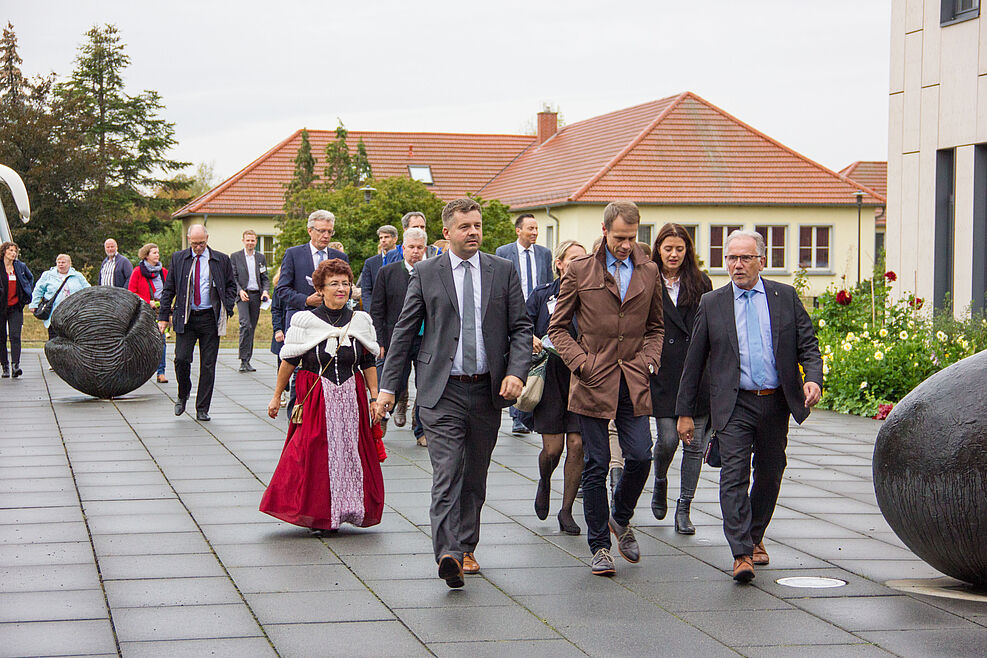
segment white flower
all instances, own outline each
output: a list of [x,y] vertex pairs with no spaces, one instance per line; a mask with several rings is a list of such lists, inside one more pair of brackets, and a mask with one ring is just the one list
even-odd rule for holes
[[886,328],[881,328],[879,332],[879,336],[883,338],[888,336],[888,332]]
[[822,328],[826,326],[826,323],[824,319],[819,319],[818,324],[819,327]]
[[914,328],[915,324],[913,320],[908,320],[907,325],[910,328]]
[[880,351],[876,351],[874,354],[874,359],[877,360],[883,360],[884,357],[884,353]]
[[846,337],[846,341],[850,341],[855,340],[856,336],[853,332],[849,332]]
[[848,352],[852,350],[852,344],[848,342],[847,342],[842,345],[843,350]]
[[868,323],[864,323],[863,325],[863,329],[866,330],[868,329]]
[[913,365],[913,367],[917,367],[920,365],[916,362],[914,362]]
[[867,339],[871,338],[870,337],[870,335],[868,331],[864,331],[862,334],[862,338]]
[[831,346],[827,344],[824,348],[824,353],[829,354],[833,353],[832,352],[832,348]]
[[828,365],[824,362],[822,369],[823,375],[828,375],[829,371],[829,369]]
[[862,381],[860,385],[860,389],[862,390],[866,388],[867,388],[868,384],[867,381]]
[[944,331],[939,330],[936,334],[936,337],[939,341],[944,342],[948,339],[948,335],[943,332]]
[[903,330],[899,333],[899,338],[902,340],[906,340],[908,339],[908,335],[907,331]]

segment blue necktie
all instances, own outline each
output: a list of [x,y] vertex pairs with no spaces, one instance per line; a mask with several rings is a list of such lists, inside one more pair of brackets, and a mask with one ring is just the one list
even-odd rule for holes
[[318,258],[318,263],[320,264],[326,259],[327,255],[325,251],[321,250],[317,252]]
[[751,365],[751,377],[757,389],[762,389],[767,378],[759,317],[754,301],[755,289],[744,292],[746,298],[745,309],[749,353]]
[[531,257],[530,248],[524,250],[525,252],[526,269],[527,279],[527,291],[525,295],[525,298],[530,295],[533,289],[533,281]]

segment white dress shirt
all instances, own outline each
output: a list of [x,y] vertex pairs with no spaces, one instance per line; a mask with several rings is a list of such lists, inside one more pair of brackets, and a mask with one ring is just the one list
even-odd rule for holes
[[[482,333],[481,310],[481,301],[482,297],[481,284],[480,256],[478,251],[468,260],[472,268],[475,324],[477,353],[476,358],[476,375],[489,372]],[[463,260],[450,250],[449,255],[460,313],[463,306],[463,294],[465,269],[462,264]],[[461,321],[460,335],[450,375],[462,375],[466,374],[463,369],[463,346],[462,325]]]
[[[313,264],[313,270],[318,267],[320,263],[319,251],[310,241],[309,246],[312,254]],[[323,254],[323,260],[328,260],[328,247],[321,250]]]
[[534,243],[526,249],[522,245],[519,240],[515,242],[518,253],[518,259],[520,274],[522,292],[526,301],[528,293],[528,289],[527,272],[525,256],[526,251],[530,253],[531,267],[533,280],[531,286],[532,290],[537,287],[539,280],[537,262],[535,255]]
[[245,261],[248,273],[248,282],[245,289],[248,291],[258,291],[259,289],[257,274],[256,260],[254,254],[248,253],[245,248],[244,251]]

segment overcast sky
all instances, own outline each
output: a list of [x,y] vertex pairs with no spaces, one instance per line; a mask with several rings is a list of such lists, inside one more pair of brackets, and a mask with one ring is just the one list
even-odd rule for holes
[[350,130],[522,133],[544,102],[558,105],[567,123],[688,90],[695,92],[772,137],[831,168],[839,169],[853,161],[887,159],[890,0],[830,0],[814,3],[789,0],[657,0],[618,2],[499,0],[485,3],[396,0],[353,2],[171,0],[167,3],[108,0],[0,0],[1,16],[14,24],[26,73],[70,74],[77,47],[93,24],[113,23],[120,29],[132,62],[126,77],[130,92],[153,88],[163,95],[166,119],[176,124],[178,160],[213,163],[220,178],[228,177],[299,128],[332,129],[340,118]]

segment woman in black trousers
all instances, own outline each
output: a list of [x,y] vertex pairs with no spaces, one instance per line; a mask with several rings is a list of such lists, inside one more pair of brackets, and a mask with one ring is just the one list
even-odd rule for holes
[[[678,224],[668,223],[661,228],[654,243],[652,258],[659,266],[663,281],[664,340],[659,371],[651,377],[652,406],[658,432],[654,448],[654,465],[655,479],[652,506],[653,515],[660,520],[667,515],[667,473],[679,442],[674,411],[678,389],[701,295],[712,289],[711,281],[699,268],[692,240],[685,228]],[[683,447],[680,492],[675,515],[675,531],[680,534],[695,534],[695,529],[690,519],[690,508],[697,486],[704,452],[709,439],[709,380],[707,371],[703,377],[695,414],[695,439]]]
[[[563,448],[567,449],[564,471],[563,498],[558,520],[561,532],[575,536],[581,532],[572,515],[572,507],[576,497],[583,469],[583,451],[580,422],[577,414],[568,411],[570,371],[558,354],[550,352],[546,366],[543,397],[533,411],[534,431],[542,434],[543,446],[538,458],[540,479],[538,483],[534,505],[537,517],[543,520],[547,518],[551,494],[551,476],[561,460]],[[526,301],[527,312],[533,324],[533,349],[537,354],[550,345],[543,345],[559,293],[561,278],[572,259],[586,254],[585,249],[575,240],[566,240],[556,248],[554,264],[558,278],[533,290]]]
[[[18,378],[23,374],[20,366],[21,344],[21,331],[23,324],[23,307],[31,301],[33,291],[34,277],[27,265],[18,259],[19,249],[14,242],[4,242],[0,247],[0,259],[3,263],[3,271],[0,277],[0,377],[5,378],[13,377]],[[10,344],[9,361],[7,347],[8,339]]]

